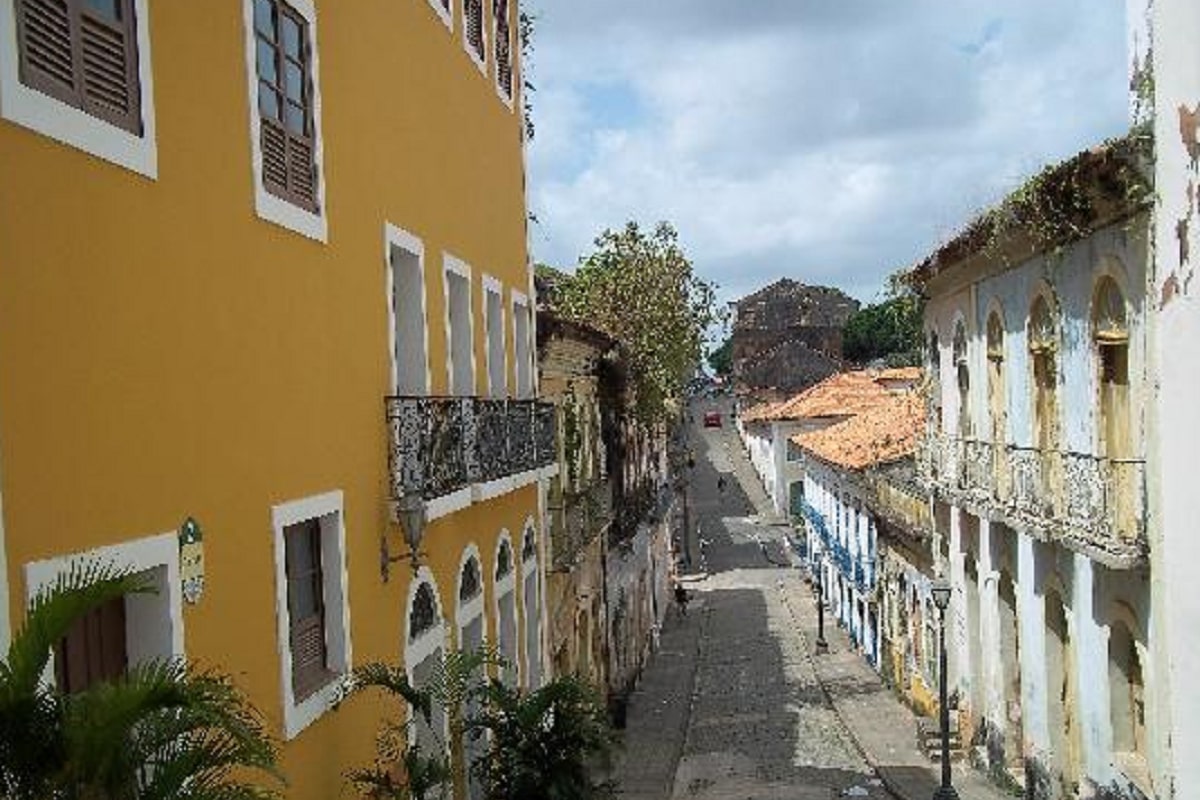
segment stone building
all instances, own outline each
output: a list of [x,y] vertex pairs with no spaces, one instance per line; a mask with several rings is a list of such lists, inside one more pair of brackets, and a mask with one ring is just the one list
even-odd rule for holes
[[851,314],[858,310],[859,303],[835,288],[806,285],[787,278],[783,278],[734,303],[735,316],[732,335],[733,374],[735,385],[752,389],[774,387],[788,393],[799,392],[838,371],[841,367],[842,331]]
[[1145,176],[1148,150],[1144,139],[1133,134],[1054,165],[917,266],[911,274],[929,298],[925,317],[931,385],[928,429],[919,464],[935,499],[934,528],[938,566],[953,584],[948,644],[962,730],[993,774],[1034,798],[1153,797],[1166,785],[1166,702],[1156,679],[1167,666],[1156,651],[1145,490],[1149,416],[1148,350],[1150,194]]
[[559,434],[559,471],[545,486],[550,568],[546,578],[550,663],[556,675],[580,674],[612,696],[625,695],[640,674],[666,610],[673,562],[670,529],[674,521],[674,492],[669,481],[666,427],[641,424],[632,414],[635,397],[624,372],[625,363],[619,343],[601,331],[541,309],[538,314],[538,349],[543,397],[555,403]]

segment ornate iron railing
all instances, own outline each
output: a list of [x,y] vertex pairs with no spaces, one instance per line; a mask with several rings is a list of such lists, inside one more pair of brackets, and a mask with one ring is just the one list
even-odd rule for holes
[[511,476],[555,463],[557,453],[553,404],[530,400],[500,400],[470,397],[387,397],[385,401],[389,438],[389,461],[392,497],[397,498],[408,492],[418,492],[428,500],[469,486]]
[[551,521],[551,537],[554,567],[566,570],[578,561],[580,554],[613,519],[612,484],[609,479],[597,479],[577,492],[561,492],[549,499],[548,505]]
[[1145,521],[1145,462],[1140,459],[1117,459],[1086,453],[1054,451],[932,435],[923,443],[918,461],[928,485],[951,498],[987,507],[1008,523],[1039,528],[1050,535],[1075,542],[1113,566],[1129,566],[1143,558],[1147,547]]

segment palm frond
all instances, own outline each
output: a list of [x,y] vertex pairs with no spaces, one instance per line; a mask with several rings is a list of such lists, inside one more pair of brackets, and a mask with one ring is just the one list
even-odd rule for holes
[[369,689],[379,689],[397,696],[414,708],[429,722],[432,711],[432,699],[429,693],[412,686],[404,669],[391,665],[380,663],[370,663],[355,667],[343,682],[339,690],[336,703],[340,704],[353,695]]
[[12,640],[6,659],[0,666],[0,697],[33,693],[41,679],[53,649],[68,632],[76,620],[113,599],[132,593],[155,592],[150,578],[143,574],[135,574],[106,562],[87,560],[73,563],[70,569],[59,576],[53,584],[38,592],[32,600],[24,623]]

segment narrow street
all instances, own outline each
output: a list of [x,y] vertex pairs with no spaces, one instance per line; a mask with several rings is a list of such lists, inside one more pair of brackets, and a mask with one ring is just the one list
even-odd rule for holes
[[[711,401],[696,405],[691,440],[696,462],[690,490],[692,525],[700,538],[689,543],[694,563],[685,580],[692,598],[685,617],[673,608],[654,654],[630,703],[623,747],[614,771],[623,797],[629,800],[784,800],[844,798],[928,798],[937,784],[934,766],[917,751],[914,721],[832,623],[826,630],[831,652],[814,658],[816,619],[812,593],[798,571],[786,565],[783,521],[775,518],[738,441],[725,402]],[[1003,796],[958,765],[954,777],[964,800],[990,800]],[[723,424],[721,428],[702,428],[703,411],[719,407]],[[718,492],[718,476],[725,475],[725,491]]]

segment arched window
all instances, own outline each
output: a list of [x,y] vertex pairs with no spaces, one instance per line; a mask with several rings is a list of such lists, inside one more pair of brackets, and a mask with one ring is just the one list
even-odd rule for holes
[[1004,323],[999,308],[992,310],[988,318],[986,330],[987,382],[988,410],[992,447],[992,479],[994,490],[999,497],[1007,498],[1007,474],[1004,450],[1007,444],[1007,403],[1005,381]]
[[[456,616],[459,650],[465,653],[476,652],[484,647],[485,620],[481,573],[477,547],[471,545],[464,552],[459,575]],[[484,741],[481,737],[467,737],[454,745],[460,748],[467,764],[474,764],[483,753]],[[483,787],[471,770],[467,770],[465,777],[467,785],[467,797],[473,800],[481,800]],[[466,718],[476,717],[480,710],[478,696],[472,693],[467,699],[463,710]],[[470,682],[474,685],[479,685],[486,679],[481,666],[472,672]]]
[[1125,299],[1114,278],[1104,276],[1097,285],[1093,303],[1092,322],[1096,354],[1097,381],[1099,393],[1099,436],[1100,452],[1110,458],[1122,458],[1130,456],[1128,330]]
[[1028,329],[1028,343],[1033,371],[1034,407],[1034,438],[1036,446],[1045,451],[1052,451],[1057,448],[1058,424],[1057,394],[1057,365],[1058,335],[1052,308],[1046,296],[1040,293],[1035,299],[1031,308]]
[[1113,749],[1117,752],[1145,755],[1145,697],[1143,672],[1136,642],[1125,622],[1117,620],[1110,627],[1109,649],[1110,718],[1113,734]]
[[965,325],[961,319],[956,323],[952,347],[953,362],[955,369],[956,380],[958,395],[958,432],[961,437],[968,437],[971,432],[969,399],[970,389],[970,378]]
[[512,683],[515,676],[519,657],[516,611],[515,582],[512,546],[507,532],[503,532],[499,541],[496,558],[495,585],[497,608],[499,650],[507,665],[501,675],[506,682]]
[[[423,567],[415,579],[416,583],[411,589],[407,617],[407,644],[404,650],[407,675],[413,686],[419,688],[427,686],[439,668],[443,659],[445,633],[435,584],[427,567]],[[446,750],[447,721],[444,710],[438,703],[433,703],[430,721],[410,709],[409,716],[411,741],[415,741],[424,753],[432,754]]]
[[525,686],[530,689],[537,689],[541,683],[541,609],[539,591],[536,531],[532,524],[528,524],[525,529],[522,547],[522,615],[524,620],[525,648]]

